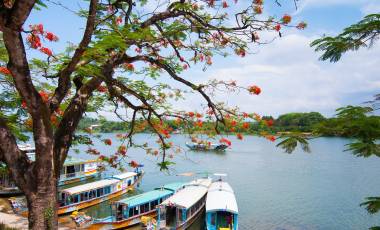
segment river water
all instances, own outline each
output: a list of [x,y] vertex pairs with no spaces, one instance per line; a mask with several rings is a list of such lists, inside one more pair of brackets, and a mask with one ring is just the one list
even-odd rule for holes
[[[226,179],[234,189],[239,208],[239,229],[282,230],[298,230],[321,229],[325,230],[348,229],[359,230],[380,224],[380,215],[369,215],[359,204],[368,196],[380,195],[380,158],[358,158],[344,151],[345,145],[350,140],[341,138],[318,138],[310,141],[312,152],[308,154],[298,150],[291,154],[287,154],[270,142],[262,138],[251,136],[245,136],[243,142],[231,136],[232,144],[231,148],[222,153],[210,152],[196,152],[188,151],[176,154],[172,160],[176,163],[168,172],[160,172],[157,166],[158,158],[146,154],[142,149],[128,149],[128,156],[132,159],[144,164],[145,175],[135,193],[147,191],[166,183],[181,181],[191,181],[193,177],[176,176],[177,174],[187,172],[197,173],[197,177],[210,173],[224,173],[228,175]],[[113,142],[112,146],[106,146],[99,140],[93,142],[103,155],[108,155],[116,151],[118,141],[115,134],[102,134],[102,138],[111,138]],[[109,215],[109,204],[106,202],[85,211],[89,214],[96,217],[103,217]],[[147,142],[154,146],[156,138],[148,134],[140,134],[135,137],[136,142]],[[184,148],[188,137],[181,135],[173,135],[171,142]],[[77,147],[81,153],[77,154],[72,151],[71,155],[89,158],[89,156],[83,153],[86,147]],[[191,229],[202,229],[204,220],[200,219]],[[114,170],[109,170],[105,173],[109,175],[119,172]]]

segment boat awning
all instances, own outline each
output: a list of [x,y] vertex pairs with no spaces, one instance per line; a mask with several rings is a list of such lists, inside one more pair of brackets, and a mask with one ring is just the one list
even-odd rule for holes
[[96,159],[83,159],[70,156],[68,156],[65,161],[64,164],[64,166],[77,165],[88,163],[91,163],[99,161]]
[[122,180],[127,178],[136,176],[138,174],[134,172],[128,172],[121,174],[112,176],[112,178]]
[[187,185],[181,190],[174,194],[174,195],[163,202],[162,205],[168,206],[172,206],[174,205],[183,208],[188,209],[198,201],[207,193],[208,187],[211,183],[211,179],[207,178],[209,179],[199,179],[191,182]]
[[150,202],[154,200],[157,200],[161,198],[172,194],[174,192],[172,191],[164,189],[163,189],[161,190],[155,190],[147,192],[137,195],[120,200],[115,203],[117,203],[125,205],[129,205],[127,206],[132,207],[136,206]]
[[115,179],[103,179],[105,180],[101,180],[85,184],[76,186],[62,190],[61,192],[64,193],[66,193],[71,195],[76,194],[87,191],[96,189],[114,184],[115,184],[121,180]]
[[235,196],[233,191],[231,187],[228,183],[220,181],[216,182],[213,182],[208,191],[206,202],[206,212],[219,211],[227,211],[236,214],[238,214],[238,208]]

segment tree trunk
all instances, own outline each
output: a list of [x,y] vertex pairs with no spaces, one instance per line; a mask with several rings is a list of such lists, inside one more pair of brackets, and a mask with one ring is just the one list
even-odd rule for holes
[[[58,208],[57,201],[57,187],[55,179],[49,181],[45,179],[43,180],[38,179],[36,182],[37,191],[35,192],[25,194],[27,199],[28,207],[28,211],[29,229],[38,230],[46,230],[57,229],[58,225],[57,208]],[[48,178],[48,174],[54,174],[50,172],[45,176]]]

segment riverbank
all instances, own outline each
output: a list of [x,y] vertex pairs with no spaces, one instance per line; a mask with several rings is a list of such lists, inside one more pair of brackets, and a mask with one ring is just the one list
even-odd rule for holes
[[[14,213],[7,198],[0,198],[0,223],[5,224],[7,227],[12,228],[19,230],[27,230],[28,228],[28,219],[25,217],[18,215]],[[59,221],[59,228],[60,230],[64,230],[75,229],[76,227],[75,223],[72,221],[70,217],[66,216],[64,217],[60,217],[58,223]]]

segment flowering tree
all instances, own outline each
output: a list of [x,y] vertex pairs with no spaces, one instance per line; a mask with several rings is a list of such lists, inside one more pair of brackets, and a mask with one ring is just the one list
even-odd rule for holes
[[[273,17],[265,18],[261,15],[263,8],[263,0],[255,0],[249,3],[240,3],[236,1],[198,0],[162,1],[153,11],[145,4],[157,4],[157,1],[135,0],[89,1],[87,12],[82,11],[77,13],[86,19],[86,25],[80,42],[75,46],[71,46],[63,53],[56,53],[48,48],[49,42],[57,42],[59,31],[53,33],[42,25],[23,25],[32,10],[48,10],[43,0],[9,0],[0,2],[0,28],[2,35],[0,46],[0,82],[1,86],[0,113],[0,160],[5,162],[17,185],[26,195],[29,211],[29,228],[34,229],[57,229],[57,182],[60,170],[74,140],[90,144],[91,140],[85,137],[75,136],[75,131],[84,113],[112,108],[118,117],[128,121],[129,132],[120,136],[126,144],[120,146],[115,154],[109,157],[99,156],[115,168],[119,159],[124,157],[128,148],[134,145],[133,135],[146,126],[157,135],[160,148],[155,150],[143,145],[147,152],[160,157],[159,167],[166,170],[170,163],[166,157],[172,146],[167,141],[172,130],[165,121],[174,120],[188,129],[195,130],[202,128],[205,120],[214,124],[205,129],[210,136],[216,135],[222,125],[234,133],[237,126],[249,128],[248,120],[253,119],[271,127],[273,121],[260,121],[260,115],[240,112],[237,108],[229,108],[213,98],[214,91],[220,89],[231,91],[245,91],[249,94],[258,95],[262,90],[256,85],[241,87],[234,81],[227,82],[215,80],[198,85],[181,76],[182,71],[188,71],[192,65],[202,65],[206,68],[212,64],[214,55],[226,55],[230,53],[243,57],[247,54],[249,43],[262,44],[258,32],[265,31],[274,32],[273,36],[279,35],[281,29],[291,23],[291,17],[287,15],[277,19]],[[184,97],[184,86],[188,90],[199,94],[205,101],[204,111],[180,111],[175,109],[172,102]],[[25,138],[20,130],[31,129],[36,149],[36,158],[33,163],[17,146],[17,139]],[[46,57],[38,59],[31,53],[36,49]],[[240,4],[238,13],[229,7],[234,4]],[[260,134],[274,142],[274,137],[266,133]],[[138,75],[149,77],[149,81],[139,80]],[[99,154],[96,149],[89,148],[88,153]],[[300,23],[296,27],[302,30],[307,24]],[[229,139],[223,138],[219,142],[230,144]],[[104,143],[112,146],[112,140],[108,139]],[[137,162],[131,161],[130,166],[136,166]],[[237,133],[239,139],[243,138],[241,134]]]

